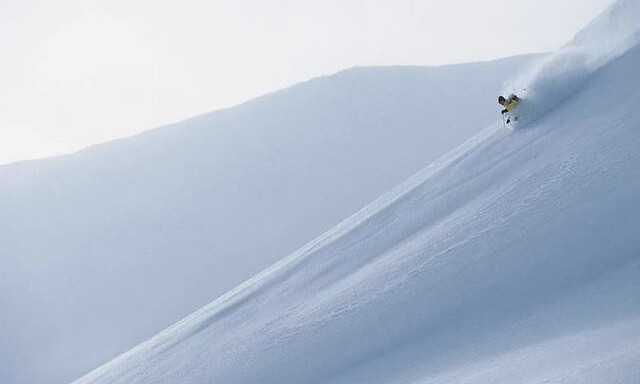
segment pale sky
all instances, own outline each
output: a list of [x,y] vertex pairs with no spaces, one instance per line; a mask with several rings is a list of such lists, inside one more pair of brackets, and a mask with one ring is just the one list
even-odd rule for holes
[[129,135],[205,112],[229,106],[300,81],[359,65],[433,65],[493,59],[518,54],[552,50],[564,43],[613,0],[209,0],[0,0],[0,164],[70,152],[97,143]]

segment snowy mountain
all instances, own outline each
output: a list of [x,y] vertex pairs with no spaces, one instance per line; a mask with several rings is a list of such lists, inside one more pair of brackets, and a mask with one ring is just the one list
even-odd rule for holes
[[492,62],[436,67],[388,67],[358,68],[314,80],[257,99],[237,107],[208,114],[119,141],[97,146],[73,155],[0,167],[0,382],[13,384],[64,383],[76,378],[149,337],[232,288],[347,217],[474,134],[496,117],[495,97],[504,77],[512,75],[529,57],[521,57]]
[[[337,383],[640,383],[640,136],[640,49],[635,22],[622,29],[621,15],[640,21],[640,0],[617,2],[572,42],[516,78],[532,78],[523,106],[536,106],[515,131],[505,134],[500,122],[494,124],[344,222],[224,296],[127,353],[78,380],[75,384]],[[611,51],[595,50],[585,57],[589,63],[562,60],[568,50],[587,47],[614,34],[618,43]],[[567,84],[561,76],[553,81],[554,74],[571,73],[571,65],[582,74]]]

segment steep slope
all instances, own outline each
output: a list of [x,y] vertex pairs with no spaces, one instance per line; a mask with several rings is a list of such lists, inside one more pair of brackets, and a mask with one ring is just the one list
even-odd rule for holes
[[[640,381],[640,200],[640,117],[636,114],[640,101],[640,46],[633,44],[598,67],[562,102],[508,136],[499,125],[493,125],[410,180],[305,247],[169,329],[76,382],[80,384],[151,383],[444,383],[634,383]],[[632,9],[638,1],[621,1],[606,14]]]
[[130,138],[92,148],[73,155],[0,167],[0,351],[0,382],[13,384],[56,383],[70,381],[152,335],[235,286],[345,218],[472,135],[495,118],[495,96],[501,80],[529,58],[523,57],[492,62],[438,67],[359,68],[315,80],[253,100],[238,107],[209,114]]

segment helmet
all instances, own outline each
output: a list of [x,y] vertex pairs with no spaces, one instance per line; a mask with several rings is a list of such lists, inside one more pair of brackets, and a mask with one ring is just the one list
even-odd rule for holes
[[498,102],[499,104],[503,104],[506,100],[501,94],[498,98]]

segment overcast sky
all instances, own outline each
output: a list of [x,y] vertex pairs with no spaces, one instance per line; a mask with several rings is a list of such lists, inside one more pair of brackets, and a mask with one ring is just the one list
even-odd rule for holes
[[493,59],[517,54],[552,50],[570,38],[613,0],[208,0],[0,0],[0,164],[73,151],[89,145],[128,135],[215,109],[226,107],[297,82],[357,65],[431,65]]

